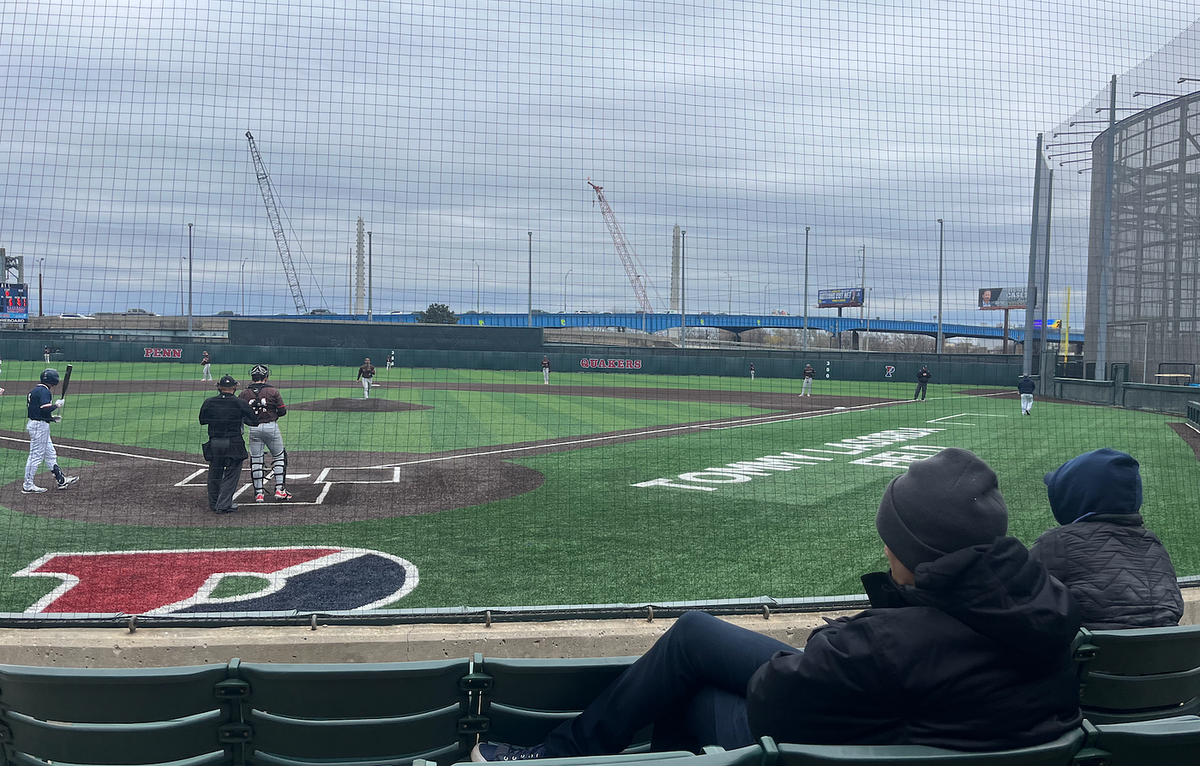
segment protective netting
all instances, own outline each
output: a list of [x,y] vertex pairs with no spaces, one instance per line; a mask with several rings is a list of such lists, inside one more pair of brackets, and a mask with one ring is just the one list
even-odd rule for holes
[[[943,447],[969,448],[998,472],[1011,514],[1009,530],[1029,545],[1053,523],[1041,477],[1074,454],[1110,446],[1142,460],[1148,524],[1165,539],[1181,575],[1200,574],[1191,506],[1184,500],[1200,490],[1199,441],[1180,416],[1188,390],[1130,389],[1125,383],[1155,382],[1159,362],[1197,363],[1196,145],[1189,137],[1200,104],[1132,126],[1118,142],[1122,157],[1184,151],[1176,191],[1149,207],[1137,192],[1154,180],[1128,162],[1119,172],[1107,360],[1124,375],[1116,384],[1075,381],[1095,362],[1096,268],[1089,266],[1089,235],[1097,230],[1093,141],[1115,72],[1120,109],[1144,109],[1180,77],[1199,77],[1193,5],[968,3],[7,1],[0,6],[0,246],[6,250],[5,317],[11,329],[0,332],[0,612],[240,613],[781,598],[859,593],[858,574],[886,564],[874,525],[879,499],[890,478]],[[233,498],[209,495],[198,416],[222,375],[244,392],[263,363],[289,410],[230,484]],[[63,474],[81,479],[62,492],[24,398],[48,367],[73,367],[68,403],[48,427]],[[1034,416],[1022,415],[1015,391],[1026,347],[1026,312],[982,306],[984,290],[1025,290],[1031,273],[1042,303],[1035,310],[1028,371],[1041,375]],[[286,461],[286,498],[275,499],[273,459]],[[30,448],[48,462],[25,477]],[[914,404],[919,369],[933,378]]]

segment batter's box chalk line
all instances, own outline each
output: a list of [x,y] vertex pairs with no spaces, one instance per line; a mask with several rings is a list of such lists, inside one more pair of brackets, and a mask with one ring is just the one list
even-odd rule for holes
[[[341,484],[399,484],[402,469],[398,467],[351,467],[335,466],[323,468],[313,481],[311,485],[319,485],[321,489],[313,501],[299,500],[286,501],[288,506],[323,505],[332,487]],[[201,468],[189,474],[173,486],[177,487],[207,488],[206,474],[208,468]],[[252,483],[245,483],[233,495],[236,500],[252,490]],[[313,473],[287,475],[288,481],[313,478]],[[269,475],[263,480],[274,485]]]

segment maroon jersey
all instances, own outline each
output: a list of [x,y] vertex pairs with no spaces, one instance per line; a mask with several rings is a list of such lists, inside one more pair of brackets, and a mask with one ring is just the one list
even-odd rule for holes
[[376,372],[376,368],[372,365],[368,364],[363,364],[359,369],[357,379],[367,378],[368,380],[373,378]]
[[257,417],[259,424],[263,424],[276,421],[287,413],[286,406],[279,391],[268,383],[260,382],[252,384],[243,390],[239,397],[249,405]]

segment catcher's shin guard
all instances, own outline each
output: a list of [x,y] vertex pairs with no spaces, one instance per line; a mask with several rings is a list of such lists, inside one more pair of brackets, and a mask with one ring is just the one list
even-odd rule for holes
[[274,458],[273,463],[273,472],[277,489],[283,489],[285,485],[288,459],[286,449],[280,455]]
[[256,458],[252,457],[251,462],[251,472],[252,482],[256,493],[262,492],[263,488],[264,470],[264,459],[261,455]]

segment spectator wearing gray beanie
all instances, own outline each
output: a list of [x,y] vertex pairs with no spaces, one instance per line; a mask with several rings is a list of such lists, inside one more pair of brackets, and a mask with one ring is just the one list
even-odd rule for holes
[[1105,447],[1075,457],[1044,477],[1051,511],[1060,525],[1042,534],[1031,548],[1031,555],[1068,588],[1081,608],[1083,627],[1095,630],[1176,626],[1183,613],[1183,600],[1171,558],[1159,538],[1145,527],[1142,515],[1143,491],[1138,461],[1128,454]]

